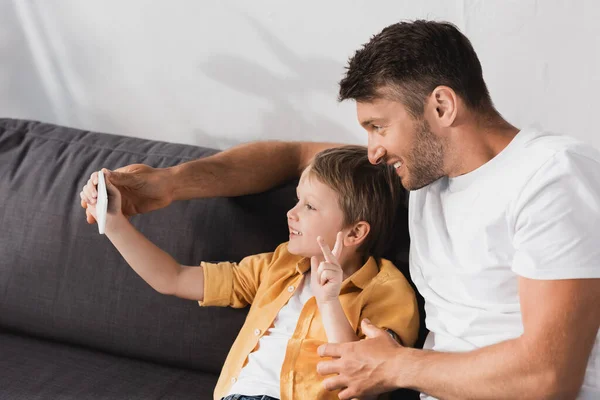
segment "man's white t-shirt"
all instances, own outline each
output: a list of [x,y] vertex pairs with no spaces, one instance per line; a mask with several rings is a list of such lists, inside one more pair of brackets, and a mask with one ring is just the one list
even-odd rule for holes
[[[500,154],[476,170],[455,178],[443,178],[409,195],[409,226],[411,238],[410,259],[411,276],[418,290],[425,300],[426,325],[430,332],[424,348],[449,352],[469,351],[520,336],[523,330],[518,290],[518,276],[543,280],[600,278],[600,152],[569,137],[523,129]],[[600,336],[597,332],[579,399],[600,399]]]

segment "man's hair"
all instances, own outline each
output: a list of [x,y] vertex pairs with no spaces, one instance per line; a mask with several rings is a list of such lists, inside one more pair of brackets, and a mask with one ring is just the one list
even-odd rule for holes
[[381,257],[388,246],[393,233],[396,212],[403,199],[405,192],[400,179],[391,166],[381,163],[374,165],[369,162],[366,147],[349,145],[325,150],[317,154],[311,164],[308,172],[337,193],[339,204],[344,216],[344,226],[347,227],[360,221],[367,221],[370,225],[370,231],[363,243],[359,246],[358,251],[366,256]]
[[425,98],[438,86],[442,85],[450,87],[463,99],[469,108],[486,114],[494,109],[488,90],[483,78],[481,64],[469,40],[452,23],[418,20],[411,22],[401,22],[388,26],[376,35],[349,59],[346,75],[340,82],[339,101],[350,99],[367,102],[382,98],[390,99],[402,102],[416,119],[423,115]]

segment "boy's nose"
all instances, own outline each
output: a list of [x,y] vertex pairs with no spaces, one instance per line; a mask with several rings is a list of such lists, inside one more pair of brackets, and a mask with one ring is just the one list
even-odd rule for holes
[[287,216],[289,220],[297,220],[297,216],[294,212],[294,207],[287,212]]

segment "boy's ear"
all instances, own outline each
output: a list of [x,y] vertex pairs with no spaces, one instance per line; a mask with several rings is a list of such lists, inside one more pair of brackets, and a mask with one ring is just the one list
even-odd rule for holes
[[349,230],[344,239],[344,247],[355,246],[359,246],[365,240],[368,235],[370,231],[370,224],[365,221],[358,222]]

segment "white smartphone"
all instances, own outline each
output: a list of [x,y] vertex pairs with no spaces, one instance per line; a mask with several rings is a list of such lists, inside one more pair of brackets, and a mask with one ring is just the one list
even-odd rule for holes
[[106,219],[107,215],[108,197],[107,193],[105,180],[103,172],[99,170],[98,175],[98,181],[97,190],[98,194],[96,206],[97,221],[99,233],[103,234],[105,233]]

